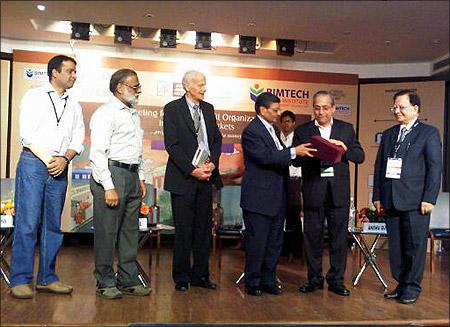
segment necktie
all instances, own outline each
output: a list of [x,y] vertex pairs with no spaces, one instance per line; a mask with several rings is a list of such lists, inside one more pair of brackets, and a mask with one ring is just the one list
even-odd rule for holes
[[398,143],[402,143],[406,135],[407,129],[406,127],[402,127],[400,133],[399,140],[398,138]]
[[203,130],[201,124],[200,108],[199,105],[194,105],[193,107],[194,111],[193,116],[194,124],[195,132],[196,130],[198,144],[202,143],[203,142],[204,144],[204,135]]

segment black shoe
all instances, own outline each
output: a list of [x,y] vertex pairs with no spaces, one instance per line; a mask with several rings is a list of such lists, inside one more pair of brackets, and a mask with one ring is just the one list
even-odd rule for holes
[[323,284],[315,284],[307,283],[299,287],[298,291],[302,293],[307,293],[315,291],[319,289],[323,289]]
[[394,291],[384,293],[384,298],[387,299],[398,299],[402,296],[401,295],[397,289],[393,290]]
[[184,292],[188,290],[189,288],[189,284],[186,282],[176,282],[175,287],[176,290]]
[[399,298],[399,302],[403,304],[411,304],[415,303],[418,297],[418,295],[416,296],[407,295],[403,295]]
[[260,296],[262,295],[262,291],[261,291],[260,287],[256,286],[246,286],[245,288],[245,292],[250,295],[255,296]]
[[201,279],[200,281],[196,282],[191,282],[191,286],[198,287],[200,287],[208,289],[216,289],[217,287],[217,285],[209,280],[210,279]]
[[343,285],[329,285],[328,290],[333,292],[336,294],[343,296],[348,296],[350,295],[350,291]]
[[261,291],[266,293],[274,295],[278,295],[282,293],[281,288],[277,285],[261,285]]

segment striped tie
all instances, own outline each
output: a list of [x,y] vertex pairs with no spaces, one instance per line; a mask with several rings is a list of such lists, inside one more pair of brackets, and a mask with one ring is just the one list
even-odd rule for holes
[[202,143],[203,142],[204,144],[204,133],[201,124],[200,108],[197,104],[193,106],[194,112],[193,116],[194,124],[195,132],[196,130],[198,144]]

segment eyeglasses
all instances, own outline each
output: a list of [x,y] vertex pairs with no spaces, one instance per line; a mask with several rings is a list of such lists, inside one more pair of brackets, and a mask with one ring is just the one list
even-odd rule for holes
[[134,86],[129,85],[125,83],[120,82],[122,83],[120,84],[122,84],[133,89],[135,91],[140,90],[142,88],[141,84],[138,84]]
[[388,109],[392,112],[395,112],[398,108],[401,112],[405,112],[410,106],[411,108],[411,105],[407,106],[397,106],[395,105],[391,107]]

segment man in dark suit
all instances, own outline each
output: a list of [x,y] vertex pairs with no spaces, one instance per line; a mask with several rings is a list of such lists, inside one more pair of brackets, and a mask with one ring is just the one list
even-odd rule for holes
[[389,246],[391,272],[398,285],[393,291],[385,293],[385,299],[399,299],[400,303],[409,304],[416,302],[421,290],[421,285],[426,257],[427,239],[430,220],[430,214],[436,202],[440,187],[442,164],[441,143],[438,129],[422,122],[418,119],[420,110],[420,99],[418,95],[408,90],[398,92],[394,96],[394,105],[391,109],[398,124],[384,131],[376,158],[373,195],[373,203],[377,210],[385,209]]
[[[188,71],[184,76],[182,82],[186,92],[184,96],[167,104],[164,108],[164,137],[165,147],[169,155],[166,170],[164,188],[171,193],[171,202],[175,228],[175,241],[172,272],[176,290],[187,291],[190,285],[211,289],[215,289],[217,285],[210,281],[208,265],[212,223],[212,184],[219,188],[223,185],[218,170],[219,159],[221,152],[222,136],[217,125],[213,106],[203,100],[206,89],[206,80],[204,75],[197,71]],[[193,164],[194,153],[200,148],[209,153],[208,160]],[[193,264],[191,265],[191,250],[193,254]]]
[[284,147],[279,137],[279,130],[273,125],[277,120],[280,114],[280,99],[271,93],[265,92],[258,96],[255,103],[255,109],[257,116],[247,125],[242,134],[242,144],[244,156],[245,168],[241,188],[241,206],[243,212],[245,227],[245,243],[246,257],[245,272],[246,292],[251,295],[259,296],[263,292],[276,295],[282,293],[276,282],[276,266],[281,252],[283,240],[283,228],[287,205],[286,190],[289,173],[288,167],[296,156],[312,156],[314,149],[307,147],[311,144],[305,144],[289,148]]
[[336,164],[328,163],[316,158],[301,158],[303,185],[304,222],[304,242],[307,260],[308,282],[299,288],[299,292],[306,293],[323,288],[322,260],[325,216],[327,219],[329,242],[330,268],[326,275],[329,290],[339,295],[348,296],[351,292],[344,286],[344,275],[346,266],[350,189],[349,161],[361,164],[364,160],[364,152],[355,136],[355,132],[352,125],[343,121],[333,118],[336,109],[334,97],[328,91],[319,91],[313,97],[313,111],[315,119],[298,127],[295,131],[293,145],[307,142],[312,135],[319,135],[332,143],[342,147],[344,151],[341,162]]

